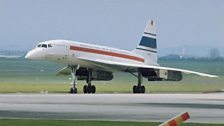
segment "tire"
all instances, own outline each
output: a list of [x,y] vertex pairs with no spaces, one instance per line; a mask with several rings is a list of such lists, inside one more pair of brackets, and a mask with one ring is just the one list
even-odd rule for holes
[[76,94],[77,94],[77,88],[75,88],[73,93]]
[[84,95],[85,94],[87,93],[87,85],[84,85],[83,88]]
[[70,93],[72,94],[76,94],[77,92],[77,88],[70,88]]
[[137,86],[135,84],[133,87],[133,93],[137,93]]
[[91,91],[91,86],[87,86],[87,93],[89,93],[90,95]]
[[73,88],[70,88],[70,92],[69,93],[73,94],[74,91]]
[[137,86],[137,93],[141,93],[142,92],[141,87],[142,86]]
[[141,87],[141,93],[145,93],[145,86],[143,84]]
[[96,88],[95,85],[92,85],[91,88],[91,92],[94,94],[96,92]]

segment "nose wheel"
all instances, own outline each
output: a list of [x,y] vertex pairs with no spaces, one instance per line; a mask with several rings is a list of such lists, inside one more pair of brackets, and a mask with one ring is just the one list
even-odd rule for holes
[[76,94],[77,92],[77,88],[70,88],[70,93],[72,94]]

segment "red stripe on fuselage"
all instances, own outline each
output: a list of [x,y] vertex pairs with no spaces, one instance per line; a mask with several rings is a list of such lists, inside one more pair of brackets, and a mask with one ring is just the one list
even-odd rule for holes
[[133,60],[141,62],[144,62],[144,60],[145,59],[141,58],[138,57],[125,54],[115,53],[117,52],[112,52],[101,50],[87,48],[75,46],[70,46],[70,50],[73,50],[86,52],[98,54],[112,56],[122,58]]

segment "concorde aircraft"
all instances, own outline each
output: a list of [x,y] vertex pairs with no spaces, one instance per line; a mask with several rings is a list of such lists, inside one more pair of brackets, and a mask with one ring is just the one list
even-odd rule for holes
[[60,70],[57,74],[60,75],[72,75],[72,88],[70,89],[70,93],[77,93],[77,87],[76,89],[77,80],[85,80],[87,84],[83,88],[84,93],[96,93],[96,87],[90,83],[93,81],[109,81],[113,79],[113,71],[120,71],[130,73],[135,76],[136,76],[138,80],[137,84],[133,86],[133,93],[145,93],[145,88],[142,83],[143,77],[148,79],[148,81],[178,81],[182,80],[182,73],[189,74],[195,74],[200,76],[211,77],[216,77],[218,76],[193,71],[174,68],[164,67],[160,66],[157,61],[157,45],[155,23],[152,19],[147,24],[139,44],[136,48],[131,51],[128,51],[115,48],[97,45],[74,41],[64,40],[55,40],[45,41],[40,43],[32,50],[28,52],[25,58],[33,60],[44,60],[58,63],[66,65],[66,67]]

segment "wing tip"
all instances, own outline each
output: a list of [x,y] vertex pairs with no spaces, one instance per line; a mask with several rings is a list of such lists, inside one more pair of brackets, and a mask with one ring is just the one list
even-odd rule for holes
[[215,78],[220,77],[216,75],[213,75],[210,77]]
[[203,74],[205,75],[200,75],[202,76],[214,78],[220,77],[216,75],[207,74]]

